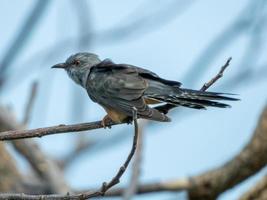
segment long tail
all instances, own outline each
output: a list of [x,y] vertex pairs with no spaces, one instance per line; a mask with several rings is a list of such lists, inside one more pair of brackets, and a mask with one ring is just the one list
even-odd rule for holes
[[240,99],[229,97],[227,97],[233,94],[222,93],[210,92],[201,91],[186,89],[178,88],[180,89],[171,94],[165,95],[156,95],[150,96],[150,98],[158,100],[158,101],[165,102],[172,105],[178,106],[182,106],[191,108],[196,109],[206,109],[206,107],[213,107],[224,108],[231,107],[230,105],[223,103],[217,101],[236,101]]

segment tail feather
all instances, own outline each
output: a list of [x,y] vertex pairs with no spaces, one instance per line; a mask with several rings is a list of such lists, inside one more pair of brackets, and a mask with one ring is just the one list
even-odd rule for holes
[[211,92],[199,91],[187,89],[179,89],[178,91],[170,95],[153,95],[149,97],[151,98],[177,106],[182,106],[197,109],[206,109],[206,107],[211,107],[226,108],[231,107],[230,105],[223,103],[217,101],[236,101],[240,99],[229,97],[228,96],[233,94],[221,93]]
[[[188,95],[192,98],[194,98],[194,96],[200,98],[202,97],[206,99],[208,98],[210,100],[221,100],[234,101],[241,100],[236,98],[230,97],[228,97],[230,95],[234,95],[236,94],[226,93],[210,92],[202,91],[187,89],[181,89],[182,93],[182,95]],[[224,95],[229,95],[227,96]]]

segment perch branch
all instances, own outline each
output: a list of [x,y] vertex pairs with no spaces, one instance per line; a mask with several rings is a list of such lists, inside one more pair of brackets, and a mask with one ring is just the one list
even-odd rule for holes
[[122,176],[126,170],[135,153],[137,147],[138,133],[137,112],[136,108],[133,108],[133,114],[134,130],[134,134],[132,147],[130,152],[127,158],[124,163],[116,174],[112,179],[112,180],[107,183],[105,182],[103,183],[101,188],[95,191],[87,191],[82,193],[76,194],[57,195],[51,194],[53,195],[37,195],[17,194],[1,194],[0,192],[0,199],[7,199],[28,200],[41,200],[39,199],[46,200],[77,200],[84,200],[90,198],[102,196],[104,196],[107,191],[115,185],[119,183]]
[[[8,140],[23,139],[37,137],[41,137],[49,135],[56,134],[71,132],[75,132],[92,130],[96,129],[105,128],[101,125],[101,121],[96,121],[94,122],[84,123],[69,125],[63,125],[65,124],[60,125],[43,128],[40,128],[28,130],[22,130],[10,131],[0,132],[0,141]],[[107,124],[107,126],[111,126],[119,124],[120,123],[114,123],[112,122]]]

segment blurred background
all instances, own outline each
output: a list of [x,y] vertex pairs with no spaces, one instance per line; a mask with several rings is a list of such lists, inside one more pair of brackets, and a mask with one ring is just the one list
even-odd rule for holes
[[[14,1],[2,0],[0,4],[0,102],[4,117],[10,116],[12,120],[19,124],[27,124],[28,129],[55,125],[80,123],[100,120],[105,114],[104,110],[88,98],[86,91],[70,80],[64,71],[50,69],[52,65],[64,61],[69,55],[83,51],[97,53],[101,59],[110,58],[116,63],[127,63],[146,68],[165,78],[180,81],[185,88],[200,89],[202,85],[214,76],[229,57],[233,58],[222,79],[215,83],[209,90],[237,94],[241,101],[232,103],[232,109],[209,109],[204,111],[176,108],[170,112],[172,123],[150,123],[142,126],[142,137],[140,169],[138,181],[143,183],[195,176],[223,164],[237,154],[250,139],[256,126],[260,114],[266,104],[267,70],[266,52],[267,48],[266,36],[267,2],[263,0],[226,0],[222,1],[204,0],[160,0],[156,2],[151,0],[112,0],[70,0],[66,1],[36,0]],[[106,129],[99,129],[88,132],[56,135],[30,140],[53,166],[60,168],[65,186],[74,190],[80,190],[99,187],[103,181],[111,179],[126,157],[131,147],[133,131],[133,127],[129,125],[121,125]],[[31,180],[45,179],[30,160],[19,148],[19,144],[1,143],[19,174]],[[257,182],[267,170],[264,170],[219,196],[219,200],[237,199]],[[155,192],[142,195],[136,195],[133,199],[153,199],[158,200],[187,199],[187,192]],[[132,170],[131,165],[122,178],[119,186],[127,186],[131,178]],[[34,97],[28,112],[27,107],[32,92]],[[27,118],[26,113],[31,113]]]

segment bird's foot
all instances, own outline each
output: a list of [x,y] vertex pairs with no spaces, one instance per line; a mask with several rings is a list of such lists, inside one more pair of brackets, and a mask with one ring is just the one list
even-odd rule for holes
[[101,125],[105,128],[103,129],[107,128],[107,127],[111,129],[111,125],[109,125],[112,121],[110,117],[107,115],[101,120]]
[[128,124],[129,125],[130,123],[131,125],[133,121],[132,117],[128,117],[122,121]]

